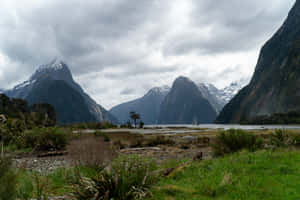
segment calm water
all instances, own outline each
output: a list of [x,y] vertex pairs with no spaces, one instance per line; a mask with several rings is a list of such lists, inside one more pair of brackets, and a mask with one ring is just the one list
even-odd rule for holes
[[225,124],[210,124],[192,125],[182,124],[180,125],[145,125],[145,127],[152,128],[158,128],[160,127],[165,128],[169,127],[174,128],[179,127],[194,128],[213,129],[222,129],[226,130],[230,129],[234,129],[253,130],[274,129],[299,129],[300,131],[300,125],[251,125]]

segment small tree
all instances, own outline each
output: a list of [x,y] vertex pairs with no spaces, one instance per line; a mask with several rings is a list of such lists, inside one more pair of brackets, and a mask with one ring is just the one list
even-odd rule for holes
[[130,112],[130,118],[134,121],[135,129],[137,126],[137,120],[141,119],[140,118],[140,114],[137,113],[133,111]]
[[141,119],[139,123],[139,128],[143,128],[144,127],[144,123]]

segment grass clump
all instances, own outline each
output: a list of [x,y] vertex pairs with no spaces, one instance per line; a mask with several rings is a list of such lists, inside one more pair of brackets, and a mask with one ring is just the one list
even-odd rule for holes
[[270,144],[275,148],[277,148],[288,147],[291,142],[290,139],[290,137],[287,131],[280,129],[276,130],[275,131],[275,132],[271,134],[270,140]]
[[279,129],[274,132],[273,132],[270,137],[270,145],[274,148],[284,148],[288,147],[295,146],[295,147],[300,146],[300,134],[298,133],[282,129]]
[[12,166],[11,160],[7,158],[0,158],[0,200],[11,200],[15,199],[16,195],[16,189],[17,183],[18,181],[16,172],[13,170],[11,164]]
[[236,129],[229,129],[231,130],[223,131],[217,135],[215,142],[212,144],[213,154],[216,156],[220,156],[231,153],[239,151],[243,149],[246,149],[250,151],[254,151],[262,147],[263,145],[263,141],[260,137],[242,130]]
[[141,199],[147,196],[150,187],[157,179],[153,172],[157,169],[155,162],[151,159],[146,158],[138,156],[123,156],[114,160],[111,164],[109,168],[99,170],[97,174],[91,177],[82,177],[76,187],[74,193],[75,198],[79,200],[84,199],[115,199],[122,200]]

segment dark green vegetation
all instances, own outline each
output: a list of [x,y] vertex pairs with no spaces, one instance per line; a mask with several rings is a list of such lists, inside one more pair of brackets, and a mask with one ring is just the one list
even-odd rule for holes
[[249,85],[242,89],[224,108],[218,117],[216,122],[223,123],[235,123],[243,121],[250,121],[257,116],[270,115],[276,113],[285,113],[293,111],[300,112],[300,97],[299,93],[300,89],[300,35],[300,0],[297,0],[294,6],[290,12],[287,19],[275,35],[263,46],[256,68],[254,75]]
[[61,125],[61,127],[70,128],[75,130],[88,129],[96,130],[101,129],[108,129],[117,128],[117,126],[110,122],[104,121],[102,122],[94,122],[80,123],[76,123]]
[[52,128],[44,128],[42,129],[36,129],[28,130],[22,133],[15,142],[18,148],[23,149],[30,148],[34,150],[40,151],[57,150],[62,150],[66,147],[68,140],[68,136],[62,129]]
[[0,157],[0,200],[11,200],[15,199],[16,195],[16,187],[18,180],[17,182],[17,177],[16,172],[12,169],[11,165],[12,165],[11,161],[9,159],[3,158]]
[[0,97],[0,113],[4,114],[8,119],[0,124],[0,140],[4,145],[9,150],[23,149],[40,151],[53,149],[54,150],[60,150],[66,147],[67,141],[67,135],[62,129],[54,128],[53,127],[56,123],[56,113],[54,109],[51,105],[47,104],[35,104],[29,107],[25,100],[17,99],[13,99],[11,100],[6,96],[3,93]]
[[87,179],[81,178],[75,188],[74,195],[76,199],[117,199],[121,200],[142,199],[148,194],[151,185],[156,182],[157,178],[154,174],[154,172],[157,168],[157,167],[154,161],[150,159],[137,156],[125,156],[117,159],[112,162],[109,170],[105,169],[101,169],[93,176]]
[[174,199],[182,200],[184,199],[193,200],[204,199],[202,200],[217,199],[227,200],[240,199],[250,199],[279,200],[283,199],[288,200],[295,200],[300,198],[300,155],[299,151],[280,150],[276,151],[271,151],[264,150],[253,153],[250,153],[245,151],[226,156],[221,158],[200,162],[195,162],[185,169],[176,174],[174,177],[164,179],[152,189],[154,195],[149,199]]
[[20,99],[11,99],[5,95],[4,94],[0,94],[0,114],[4,114],[8,120],[7,125],[8,127],[12,126],[13,123],[19,123],[14,120],[18,119],[21,124],[25,127],[30,128],[38,126],[54,126],[56,123],[56,113],[54,108],[49,104],[34,104],[31,106],[27,105],[29,104],[24,100]]
[[192,81],[185,77],[178,77],[174,82],[171,91],[167,95],[161,105],[159,120],[159,124],[181,124],[204,123],[210,123],[214,121],[216,117],[216,112],[209,102],[204,98],[196,85]]
[[221,156],[230,153],[237,152],[241,150],[246,149],[250,151],[254,151],[259,149],[263,147],[263,142],[264,142],[262,138],[255,135],[242,130],[238,130],[232,129],[227,131],[223,131],[216,137],[215,142],[212,146],[214,155],[217,156]]
[[243,124],[257,124],[261,125],[270,124],[300,124],[300,112],[291,111],[293,112],[283,113],[276,113],[269,115],[258,116],[253,118],[249,120],[242,121]]

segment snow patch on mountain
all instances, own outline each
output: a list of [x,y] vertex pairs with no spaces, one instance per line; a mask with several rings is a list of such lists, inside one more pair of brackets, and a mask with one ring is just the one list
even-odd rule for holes
[[228,86],[221,89],[219,94],[217,94],[219,98],[223,100],[227,103],[245,86],[249,83],[249,80],[247,79],[240,79],[240,80],[233,82]]
[[165,85],[160,87],[155,87],[150,90],[149,92],[159,93],[165,95],[167,95],[169,92],[171,88],[169,86]]
[[37,81],[35,79],[31,79],[26,81],[25,81],[22,83],[14,87],[14,90],[17,90],[25,87],[31,85],[35,83]]
[[37,72],[43,71],[49,69],[56,71],[61,70],[63,67],[63,62],[60,60],[56,58],[48,64],[44,65],[41,65],[37,70]]

